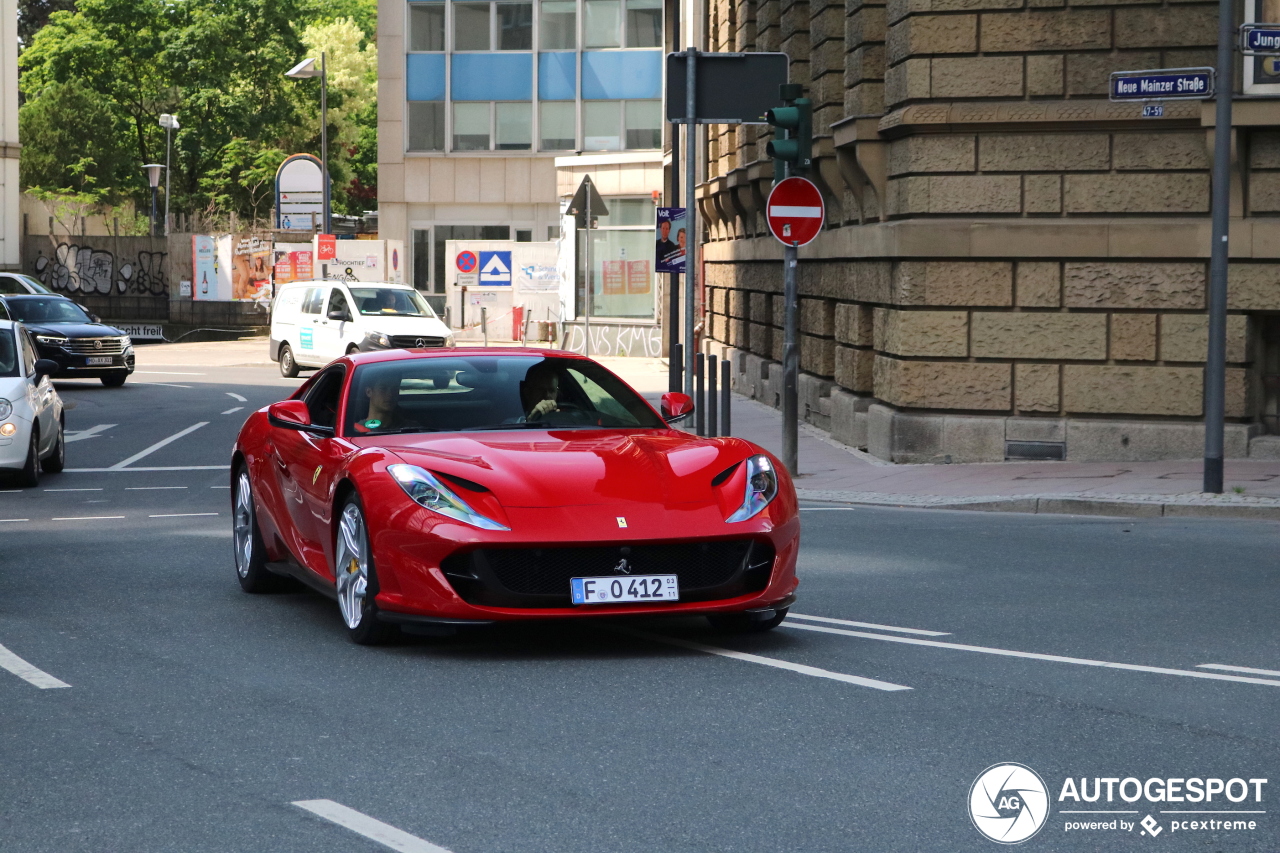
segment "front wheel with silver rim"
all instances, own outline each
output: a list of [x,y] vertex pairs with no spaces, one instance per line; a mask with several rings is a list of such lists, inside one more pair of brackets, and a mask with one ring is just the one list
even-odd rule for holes
[[270,592],[281,588],[283,579],[266,569],[266,552],[257,523],[249,473],[247,467],[242,466],[237,473],[233,488],[233,541],[238,580],[243,590],[250,593]]
[[336,535],[335,562],[336,590],[341,614],[351,640],[362,645],[372,645],[384,642],[394,633],[395,628],[378,621],[375,599],[377,588],[376,572],[363,510],[359,497],[353,494],[346,501],[339,516]]

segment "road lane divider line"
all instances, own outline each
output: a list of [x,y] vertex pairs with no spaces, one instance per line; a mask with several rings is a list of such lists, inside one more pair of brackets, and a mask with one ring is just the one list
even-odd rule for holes
[[89,439],[95,437],[106,430],[117,426],[117,424],[99,424],[84,430],[64,431],[64,442],[69,443]]
[[126,518],[126,516],[90,516],[88,517],[55,517],[50,520],[55,521],[76,521],[99,520],[122,520]]
[[1018,658],[1165,675],[1256,684],[1280,687],[1280,681],[1207,672],[1113,662],[978,646],[854,631],[823,626],[786,622],[782,627],[897,643]]
[[400,853],[450,853],[450,851],[334,801],[325,799],[296,801],[291,804]]
[[912,690],[910,687],[865,677],[835,672],[814,667],[773,658],[707,645],[701,643],[633,629],[614,627],[615,631],[639,638],[705,653],[790,671],[809,676],[830,679],[869,688],[885,691],[895,691]]
[[227,395],[240,402],[247,402],[247,398],[243,396],[236,393],[230,392],[225,392]]
[[125,490],[185,490],[189,488],[188,486],[150,486],[146,487],[126,487]]
[[244,407],[235,407],[220,413],[223,415],[228,415],[233,414],[239,411],[243,410]]
[[104,489],[100,487],[98,488],[70,488],[42,489],[43,492],[97,492],[104,491]]
[[194,517],[217,516],[221,514],[217,512],[201,512],[199,513],[187,513],[165,514],[154,514],[147,516],[150,518],[177,518]]
[[64,469],[64,473],[111,473],[126,472],[131,473],[162,472],[210,471],[215,470],[222,471],[229,470],[230,465],[222,464],[223,465],[149,467],[143,466],[123,468],[116,466],[105,468],[84,468]]
[[70,685],[39,669],[15,654],[4,646],[0,644],[0,666],[31,684],[41,689],[69,688]]
[[142,375],[170,375],[193,376],[202,376],[206,375],[206,373],[167,371],[141,370],[135,370],[135,374]]
[[1216,670],[1269,676],[1280,677],[1280,671],[1237,666],[1217,664],[1202,664],[1196,666],[1199,668]]
[[788,619],[797,619],[879,630],[900,633],[928,636],[951,636],[950,632],[942,632],[891,626],[825,617],[799,614],[793,612],[788,615]]
[[113,466],[109,470],[121,470],[126,468],[131,464],[196,431],[207,425],[210,422],[199,422],[174,434],[129,457]]
[[28,522],[31,520],[28,518],[14,519],[0,519],[0,523],[9,523]]
[[133,384],[148,386],[156,386],[171,387],[185,389],[191,389],[193,386],[172,383],[156,382],[138,382]]

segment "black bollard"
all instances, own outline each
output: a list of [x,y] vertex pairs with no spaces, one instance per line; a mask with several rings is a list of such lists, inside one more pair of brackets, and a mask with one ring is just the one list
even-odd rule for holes
[[669,358],[670,362],[672,378],[670,390],[676,392],[682,391],[683,385],[683,344],[677,343],[673,345],[671,354]]
[[718,361],[716,356],[710,354],[708,358],[707,377],[707,428],[706,435],[710,437],[716,437],[718,433],[718,397],[717,393]]
[[723,436],[731,436],[731,415],[730,411],[731,395],[731,367],[729,359],[723,359],[721,363],[721,419],[722,427],[719,433]]
[[702,437],[705,433],[704,392],[704,354],[698,351],[695,355],[694,363],[695,397],[695,434]]

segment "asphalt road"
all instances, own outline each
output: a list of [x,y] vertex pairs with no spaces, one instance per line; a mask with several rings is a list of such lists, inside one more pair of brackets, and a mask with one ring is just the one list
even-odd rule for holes
[[[0,643],[7,652],[0,680],[0,851],[411,851],[584,853],[770,851],[993,851],[969,817],[969,787],[990,764],[1019,761],[1045,779],[1052,812],[1025,850],[1266,851],[1280,850],[1280,665],[1277,524],[1169,519],[1135,520],[820,507],[805,509],[800,594],[792,619],[769,635],[717,636],[700,620],[645,622],[639,636],[616,624],[522,626],[450,639],[409,638],[388,648],[357,648],[345,638],[334,603],[308,592],[249,597],[234,581],[225,463],[243,416],[297,387],[268,369],[180,365],[138,374],[122,390],[68,382],[68,469],[33,491],[0,493]],[[1268,779],[1260,800],[1193,804],[1057,801],[1066,777]],[[1255,830],[1174,831],[1171,825],[1174,810],[1254,811]],[[1151,814],[1160,831],[1065,831],[1069,820],[1138,821]],[[1064,809],[1128,811],[1104,816],[1063,814]]]

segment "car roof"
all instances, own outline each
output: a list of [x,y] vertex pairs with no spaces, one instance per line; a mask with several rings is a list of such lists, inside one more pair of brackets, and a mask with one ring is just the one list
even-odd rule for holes
[[0,297],[7,300],[12,300],[57,299],[72,301],[69,297],[58,294],[48,293],[40,293],[36,294],[28,293],[22,294],[5,294]]
[[456,357],[484,356],[502,358],[529,357],[550,357],[589,360],[586,356],[576,353],[562,350],[527,347],[452,347],[406,350],[385,350],[362,353],[353,353],[345,358],[355,365],[396,361]]

